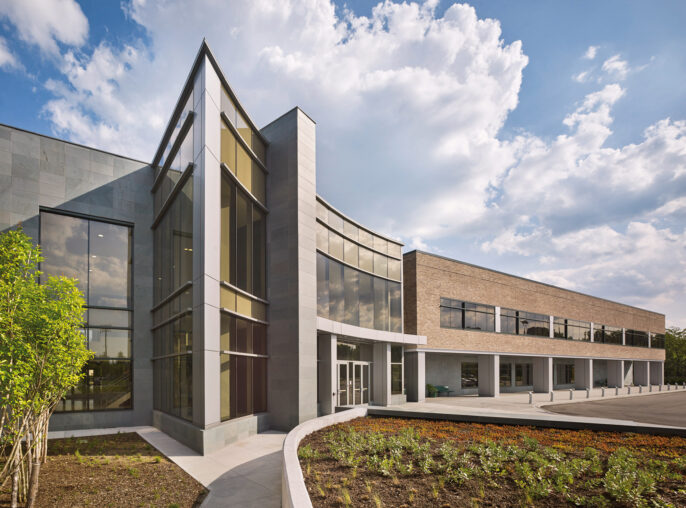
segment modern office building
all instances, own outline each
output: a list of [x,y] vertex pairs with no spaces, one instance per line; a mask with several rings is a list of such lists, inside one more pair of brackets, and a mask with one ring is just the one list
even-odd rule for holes
[[457,393],[498,394],[499,390],[533,388],[546,391],[558,386],[613,383],[661,381],[664,351],[657,348],[664,329],[664,316],[416,252],[402,256],[402,244],[354,221],[316,195],[316,123],[297,107],[258,130],[238,100],[207,45],[203,42],[152,162],[139,161],[6,126],[0,126],[0,231],[19,225],[43,247],[42,272],[76,277],[85,297],[84,334],[95,356],[86,366],[84,380],[67,395],[50,421],[52,430],[153,424],[203,454],[267,428],[284,430],[337,408],[360,404],[384,405],[424,399],[426,382],[447,385]]
[[664,345],[665,321],[664,315],[418,251],[404,254],[405,331],[426,335],[428,344],[405,350],[406,358],[420,357],[414,363],[425,364],[425,383],[444,386],[457,395],[477,394],[496,397],[502,392],[525,391],[546,392],[566,388],[621,387],[632,384],[636,385],[663,384],[665,356]]

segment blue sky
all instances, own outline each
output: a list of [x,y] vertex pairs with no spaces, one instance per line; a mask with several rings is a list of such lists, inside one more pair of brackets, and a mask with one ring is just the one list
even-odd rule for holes
[[448,2],[393,3],[311,1],[182,2],[39,0],[20,2],[0,1],[0,122],[147,160],[152,156],[202,37],[206,37],[233,87],[259,126],[298,104],[317,121],[318,191],[333,204],[365,224],[402,239],[406,245],[666,313],[668,324],[686,326],[686,230],[686,92],[685,2],[679,1],[533,1],[487,0],[463,4]]

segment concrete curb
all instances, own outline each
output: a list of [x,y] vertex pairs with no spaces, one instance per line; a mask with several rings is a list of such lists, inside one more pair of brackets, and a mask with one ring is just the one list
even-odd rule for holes
[[310,420],[299,425],[289,432],[284,441],[282,452],[282,508],[311,508],[312,504],[306,488],[297,453],[298,446],[302,439],[312,433],[325,427],[367,415],[367,407],[356,408]]

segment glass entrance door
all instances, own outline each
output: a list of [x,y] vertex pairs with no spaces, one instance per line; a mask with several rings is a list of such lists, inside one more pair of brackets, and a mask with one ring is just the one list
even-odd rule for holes
[[369,402],[369,380],[370,366],[369,362],[340,362],[337,364],[338,372],[338,406],[350,406],[364,404]]

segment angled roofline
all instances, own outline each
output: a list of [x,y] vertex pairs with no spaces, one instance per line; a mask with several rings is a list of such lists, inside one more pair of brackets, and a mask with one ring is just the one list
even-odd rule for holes
[[126,159],[134,162],[138,162],[147,165],[151,165],[151,163],[146,161],[141,160],[108,151],[79,143],[78,143],[33,131],[0,122],[0,127],[3,127],[42,137],[48,139],[85,149],[95,151],[123,159]]
[[412,254],[417,253],[445,260],[476,268],[484,270],[501,275],[511,277],[556,289],[603,301],[622,306],[666,317],[665,314],[628,304],[623,303],[569,289],[517,275],[507,273],[497,270],[466,262],[444,256],[437,254],[424,251],[417,249],[403,253],[403,258]]
[[260,138],[265,144],[269,144],[238,99],[212,52],[205,38],[203,38],[191,68],[187,76],[186,80],[177,100],[176,105],[168,121],[167,126],[161,139],[152,161],[151,165],[156,166],[159,162],[167,142],[173,131],[175,124],[175,119],[178,118],[185,103],[182,99],[193,89],[194,79],[204,56],[208,58],[218,76],[221,83],[233,101],[236,107],[252,129]]

